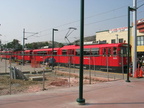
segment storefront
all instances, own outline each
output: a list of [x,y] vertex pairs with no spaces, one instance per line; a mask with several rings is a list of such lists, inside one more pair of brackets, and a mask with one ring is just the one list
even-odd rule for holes
[[[96,42],[100,44],[103,43],[128,43],[128,28],[126,27],[121,27],[119,28],[118,28],[107,30],[100,31],[96,32]],[[141,19],[137,21],[137,53],[138,57],[140,57],[144,56],[144,19]],[[131,27],[130,30],[130,43],[133,48],[133,42],[134,44],[133,39],[132,33],[133,31],[133,27]]]

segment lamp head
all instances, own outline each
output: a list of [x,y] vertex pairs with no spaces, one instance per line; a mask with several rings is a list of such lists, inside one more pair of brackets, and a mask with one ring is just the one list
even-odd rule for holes
[[53,31],[58,31],[58,29],[53,29]]

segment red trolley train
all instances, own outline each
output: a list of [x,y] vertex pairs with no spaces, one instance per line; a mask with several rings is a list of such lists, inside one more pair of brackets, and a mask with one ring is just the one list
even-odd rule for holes
[[[100,44],[84,45],[84,49],[83,54],[84,56],[83,61],[84,67],[93,69],[108,70],[116,72],[122,72],[123,68],[125,71],[127,68],[128,59],[127,55],[128,51],[128,44],[124,43],[115,43],[111,44]],[[41,62],[45,61],[45,59],[52,57],[54,57],[56,61],[57,64],[62,65],[79,66],[80,64],[80,46],[78,45],[68,45],[60,48],[56,48],[52,49],[53,48],[41,49],[29,50],[25,50],[25,53],[24,60],[30,61],[34,60],[35,61]],[[16,58],[20,60],[22,60],[22,51],[20,51],[16,53],[18,53]],[[4,55],[0,57],[5,57]],[[130,58],[130,63],[131,61],[131,56]]]

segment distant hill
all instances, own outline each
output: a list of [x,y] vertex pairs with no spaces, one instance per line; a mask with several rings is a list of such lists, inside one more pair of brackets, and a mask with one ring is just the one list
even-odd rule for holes
[[[95,42],[96,40],[96,36],[94,35],[92,36],[90,36],[84,37],[84,42],[88,42],[93,41]],[[80,40],[79,38],[78,40],[74,41],[73,44],[79,44]]]
[[[39,42],[27,43],[26,46],[27,49],[31,49],[44,48],[52,48],[52,41],[45,41],[43,42]],[[89,43],[94,42],[95,42],[96,38],[95,40],[96,36],[94,35],[92,36],[90,36],[84,37],[84,42],[89,42],[87,43],[91,42]],[[54,41],[54,47],[61,47],[67,44],[64,43],[61,43]],[[72,44],[79,44],[80,42],[80,40],[77,40],[71,43]]]
[[91,41],[96,41],[96,36],[94,35],[92,36],[84,37],[84,41],[86,42]]

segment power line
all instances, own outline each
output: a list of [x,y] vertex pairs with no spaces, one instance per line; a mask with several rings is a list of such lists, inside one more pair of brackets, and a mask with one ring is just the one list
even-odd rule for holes
[[[98,21],[85,24],[86,26],[91,25],[96,23],[100,23],[110,20],[118,19],[119,18],[126,17],[128,15],[120,15],[122,16],[113,17],[105,19]],[[40,37],[47,36],[51,34],[52,33],[48,33],[46,34],[40,35]],[[59,32],[62,32],[68,30],[66,29],[62,29],[64,30],[59,30]],[[139,13],[138,11],[138,14],[142,12],[144,12],[144,11],[140,11]],[[80,26],[73,26],[77,28]]]
[[144,3],[138,7],[137,8],[137,9],[143,6],[144,4]]
[[[118,8],[113,9],[108,11],[97,14],[87,17],[85,17],[85,20],[92,18],[96,16],[101,16],[99,15],[107,14],[114,11],[121,9],[123,9],[123,8],[128,6],[129,5],[126,5],[122,6]],[[60,25],[59,25],[55,27],[54,28],[58,28],[64,26],[75,23],[80,21],[81,20],[76,20],[71,22],[70,22]],[[53,28],[49,28],[41,31],[39,32],[42,32],[47,31],[52,29]]]
[[[125,8],[123,7],[127,7],[127,5],[119,7],[115,9],[114,9],[104,12],[97,14],[87,17],[85,17],[85,20],[98,16],[106,14],[110,14],[108,13],[119,10]],[[105,19],[99,21],[93,22],[86,24],[84,25],[88,26],[86,25],[91,25],[97,23],[106,22],[104,21],[112,20],[127,16],[128,15],[120,15],[122,16],[113,17]],[[42,34],[41,36],[40,34],[40,37],[47,36],[51,34],[51,33],[52,28],[48,28],[48,29],[43,30],[37,33],[41,34]],[[54,28],[58,28],[68,25],[79,22],[81,20],[77,20],[70,22],[54,27]],[[59,32],[62,32],[68,30],[66,29],[62,29],[64,30],[59,30]],[[43,34],[42,33],[46,32],[45,31],[49,32],[47,31],[51,32],[49,33]],[[79,26],[73,26],[77,28],[80,26],[78,25]],[[144,0],[140,0],[142,1],[139,1],[139,3],[143,1],[144,1]],[[140,4],[140,7],[144,5],[143,3],[141,6]]]

